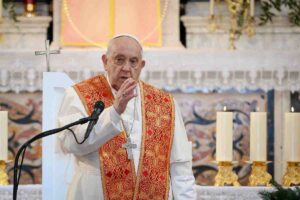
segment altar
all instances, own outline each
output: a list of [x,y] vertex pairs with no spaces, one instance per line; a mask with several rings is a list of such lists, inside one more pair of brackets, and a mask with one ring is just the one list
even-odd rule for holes
[[[258,200],[262,198],[257,194],[261,191],[270,191],[274,189],[267,187],[220,187],[200,186],[196,186],[197,196],[197,200],[237,200],[235,199],[244,200]],[[18,200],[42,200],[42,185],[20,185],[18,193]],[[0,186],[0,194],[1,200],[12,200],[12,185],[8,186]]]
[[[42,198],[42,186],[37,184],[33,184],[35,185],[20,185],[18,189],[18,200],[41,200]],[[12,200],[13,198],[13,186],[11,185],[7,185],[9,186],[0,186],[0,199],[3,200]]]

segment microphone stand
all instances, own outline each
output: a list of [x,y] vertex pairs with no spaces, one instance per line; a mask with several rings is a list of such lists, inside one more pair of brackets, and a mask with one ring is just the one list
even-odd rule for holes
[[[58,128],[46,131],[39,134],[35,136],[23,144],[18,151],[15,158],[14,169],[13,196],[13,200],[17,200],[17,192],[21,174],[21,169],[24,158],[25,153],[27,146],[28,146],[33,142],[44,137],[57,133],[66,129],[68,129],[73,126],[81,124],[84,124],[90,121],[96,120],[99,118],[89,117],[85,117],[87,118],[78,119],[80,120],[71,123],[60,128]],[[20,166],[18,166],[19,160],[19,158],[22,152],[23,152],[22,158]],[[83,143],[87,138],[83,138],[85,139],[81,142]]]

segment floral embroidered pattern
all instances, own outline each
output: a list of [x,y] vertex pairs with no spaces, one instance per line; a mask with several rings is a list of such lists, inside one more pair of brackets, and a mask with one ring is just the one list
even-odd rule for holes
[[144,200],[151,199],[155,199],[159,200],[164,199],[168,199],[169,189],[170,155],[173,138],[174,126],[174,121],[175,117],[174,112],[174,104],[171,95],[142,82],[141,85],[142,97],[143,128],[142,145],[142,149],[138,174],[134,199]]
[[[142,96],[143,129],[142,142],[142,148],[138,172],[140,176],[136,176],[133,161],[128,160],[126,150],[120,146],[126,142],[126,135],[124,131],[99,148],[100,166],[101,170],[104,195],[105,199],[122,199],[126,200],[139,199],[168,199],[169,182],[170,160],[170,155],[173,137],[174,127],[174,107],[172,98],[170,95],[142,82],[141,84]],[[94,103],[99,100],[103,101],[106,107],[111,106],[114,98],[108,83],[105,77],[101,75],[79,83],[74,86],[89,114],[92,112]]]

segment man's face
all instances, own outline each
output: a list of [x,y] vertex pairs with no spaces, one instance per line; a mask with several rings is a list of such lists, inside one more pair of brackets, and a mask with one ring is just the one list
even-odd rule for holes
[[109,80],[111,85],[114,89],[118,90],[125,80],[129,78],[133,78],[134,80],[138,81],[141,71],[145,64],[145,62],[142,58],[141,52],[141,48],[137,42],[133,39],[128,37],[121,37],[113,40],[111,46],[110,50],[107,55],[103,55],[102,58],[105,70],[107,71]]

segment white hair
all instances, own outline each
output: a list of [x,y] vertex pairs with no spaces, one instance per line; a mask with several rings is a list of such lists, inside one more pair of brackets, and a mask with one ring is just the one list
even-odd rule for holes
[[112,44],[112,43],[115,39],[123,37],[127,37],[132,39],[136,41],[140,47],[141,49],[141,57],[143,54],[143,48],[140,41],[139,40],[136,36],[130,34],[124,33],[122,34],[118,34],[111,38],[108,44],[106,54],[107,54],[107,56],[110,51]]

